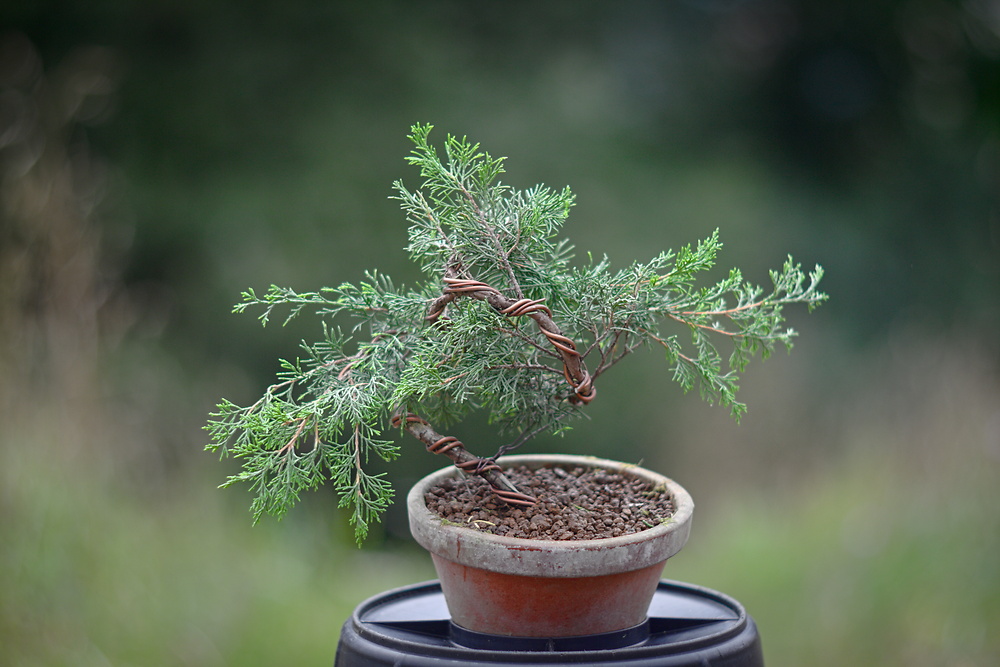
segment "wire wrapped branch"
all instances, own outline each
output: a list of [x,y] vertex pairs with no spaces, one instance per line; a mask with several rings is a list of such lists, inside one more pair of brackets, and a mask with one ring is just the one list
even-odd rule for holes
[[490,486],[493,493],[506,503],[513,506],[527,507],[535,504],[537,499],[529,495],[521,493],[517,489],[502,472],[500,466],[492,459],[484,459],[476,456],[467,450],[462,442],[453,436],[444,436],[434,430],[427,421],[411,413],[404,414],[398,413],[391,418],[392,427],[402,428],[425,445],[429,452],[444,455],[450,458],[458,468],[468,473],[481,476]]
[[564,375],[574,393],[570,400],[577,404],[588,404],[596,395],[593,379],[587,370],[580,353],[571,339],[563,334],[552,318],[552,311],[539,299],[510,299],[493,287],[480,281],[446,276],[444,293],[429,305],[427,321],[436,322],[443,314],[447,305],[460,294],[485,301],[501,314],[512,317],[528,316],[534,320],[540,331],[551,343],[562,360]]

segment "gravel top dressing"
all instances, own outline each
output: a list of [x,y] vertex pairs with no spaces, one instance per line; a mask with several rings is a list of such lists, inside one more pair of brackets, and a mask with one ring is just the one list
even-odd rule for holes
[[447,479],[425,493],[427,509],[451,522],[494,534],[527,539],[572,540],[608,538],[636,533],[660,524],[674,514],[674,504],[663,488],[658,489],[648,482],[615,472],[597,468],[572,467],[568,469],[549,467],[533,470],[523,466],[503,470],[505,474],[521,492],[536,496],[540,501],[534,506],[522,509],[508,506],[494,496],[485,482],[478,475]]

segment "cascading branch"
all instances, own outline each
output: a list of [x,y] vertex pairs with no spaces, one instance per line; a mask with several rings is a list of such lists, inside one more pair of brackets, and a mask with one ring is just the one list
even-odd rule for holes
[[[780,271],[771,271],[769,290],[746,283],[738,269],[716,284],[699,288],[697,275],[713,266],[721,245],[717,232],[695,245],[661,253],[649,261],[613,271],[607,259],[572,265],[572,246],[558,235],[575,200],[570,190],[537,186],[521,192],[499,182],[504,163],[465,138],[447,136],[442,157],[428,141],[431,125],[414,125],[409,136],[416,147],[406,161],[418,167],[424,183],[414,191],[397,181],[393,188],[410,225],[408,252],[429,279],[414,289],[397,288],[387,276],[371,271],[363,282],[303,293],[272,285],[264,295],[247,290],[234,312],[261,306],[264,325],[278,307],[289,309],[284,322],[309,309],[322,319],[322,340],[304,345],[302,357],[284,362],[278,379],[258,401],[244,408],[224,399],[209,419],[210,450],[241,459],[244,467],[222,486],[246,481],[256,495],[251,507],[256,522],[265,512],[282,516],[303,492],[330,480],[340,495],[340,506],[354,509],[351,518],[359,543],[394,497],[386,477],[365,471],[372,456],[388,461],[398,456],[392,433],[405,430],[433,452],[448,455],[459,467],[485,477],[499,496],[512,504],[533,502],[509,483],[492,459],[543,432],[558,432],[596,396],[596,379],[643,344],[661,346],[683,391],[697,387],[704,399],[727,406],[738,420],[747,408],[736,399],[738,377],[753,356],[767,357],[779,342],[790,350],[795,331],[784,327],[783,306],[802,302],[811,310],[828,297],[816,289],[824,271],[818,265],[808,275],[789,257]],[[508,443],[488,460],[472,455],[460,442],[435,430],[454,424],[473,409],[484,410]],[[725,362],[715,343],[728,340],[732,349]],[[345,334],[341,320],[354,322]]]

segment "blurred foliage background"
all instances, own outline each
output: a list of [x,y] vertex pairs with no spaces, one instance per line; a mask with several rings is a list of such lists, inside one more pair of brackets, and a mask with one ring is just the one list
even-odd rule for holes
[[[741,600],[759,623],[768,665],[985,665],[1000,662],[1000,336],[1000,4],[994,0],[688,0],[681,2],[309,2],[13,1],[0,8],[0,650],[8,665],[198,665],[331,664],[341,624],[361,600],[389,588],[434,578],[427,558],[412,547],[398,507],[362,551],[355,548],[332,493],[318,491],[286,519],[251,528],[245,493],[214,488],[233,467],[203,452],[205,417],[220,397],[252,401],[318,323],[261,329],[253,317],[229,314],[242,289],[275,283],[306,290],[358,279],[366,268],[379,268],[403,283],[418,277],[404,254],[405,222],[389,194],[393,179],[418,180],[403,162],[411,123],[433,122],[440,133],[466,134],[508,160],[508,183],[571,185],[579,199],[566,231],[581,253],[607,254],[619,266],[704,237],[718,226],[726,243],[720,270],[739,265],[758,283],[790,253],[805,264],[822,263],[831,301],[813,315],[791,314],[802,335],[794,354],[751,366],[740,397],[751,407],[742,424],[672,387],[658,352],[633,359],[602,380],[601,398],[566,440],[533,442],[529,451],[565,450],[643,462],[683,482],[700,506],[691,543],[669,563],[664,575],[723,590]],[[402,462],[388,468],[398,491],[442,462],[408,446]],[[483,454],[500,444],[479,424],[455,433]]]

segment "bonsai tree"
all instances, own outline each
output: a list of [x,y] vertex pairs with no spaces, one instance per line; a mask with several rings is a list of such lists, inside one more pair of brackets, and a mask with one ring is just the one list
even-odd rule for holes
[[[360,282],[303,293],[273,285],[264,294],[246,290],[235,312],[259,306],[264,325],[279,307],[288,308],[285,322],[309,309],[323,320],[320,341],[302,345],[302,357],[280,363],[284,371],[260,399],[245,408],[223,399],[207,425],[212,440],[207,448],[242,460],[242,470],[222,486],[246,481],[255,494],[252,507],[255,522],[265,513],[282,516],[302,493],[330,480],[339,494],[340,506],[353,508],[351,518],[359,543],[392,500],[393,490],[384,475],[365,470],[372,456],[391,461],[399,450],[391,436],[404,430],[433,453],[448,455],[462,470],[484,477],[498,497],[511,504],[532,504],[534,499],[517,491],[494,460],[539,434],[559,432],[596,397],[599,376],[642,345],[660,346],[682,391],[697,388],[704,399],[727,406],[737,420],[747,408],[736,399],[739,375],[753,356],[767,357],[778,343],[790,349],[795,331],[784,327],[783,306],[803,302],[810,310],[828,297],[817,290],[823,268],[806,273],[789,257],[780,270],[771,271],[768,290],[746,283],[738,269],[716,284],[698,286],[698,275],[713,266],[721,245],[717,231],[703,241],[615,270],[606,258],[573,264],[572,246],[558,234],[575,200],[570,190],[537,186],[521,191],[499,182],[504,163],[465,138],[448,136],[441,156],[427,139],[433,126],[417,124],[408,135],[415,147],[407,161],[418,168],[424,183],[412,190],[397,180],[393,188],[410,225],[408,251],[427,279],[414,289],[396,287],[388,276],[372,271]],[[486,459],[476,455],[454,437],[442,433],[472,410],[484,410],[506,443]],[[731,349],[725,362],[715,343],[724,340]]]

